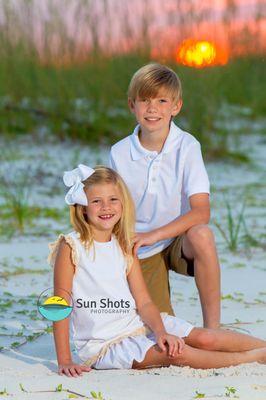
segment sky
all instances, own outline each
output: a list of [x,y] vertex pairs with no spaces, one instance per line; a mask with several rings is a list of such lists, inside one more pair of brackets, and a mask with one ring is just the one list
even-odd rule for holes
[[[11,35],[24,38],[35,43],[41,54],[49,45],[55,52],[69,49],[75,42],[75,48],[84,53],[88,53],[92,45],[99,46],[108,53],[129,51],[149,38],[153,53],[160,53],[163,57],[176,51],[177,47],[187,38],[193,38],[213,41],[228,51],[232,54],[261,50],[265,51],[266,25],[265,19],[266,11],[266,3],[259,0],[136,0],[8,0],[0,0],[0,22],[8,15]],[[247,29],[256,39],[256,47],[252,41],[248,44]],[[260,15],[259,20],[255,21],[256,15]],[[7,4],[11,4],[9,12]]]

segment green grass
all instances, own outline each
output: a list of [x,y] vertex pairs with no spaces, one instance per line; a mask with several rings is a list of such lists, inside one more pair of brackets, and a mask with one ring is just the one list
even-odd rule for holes
[[24,171],[19,172],[14,170],[13,179],[16,175],[17,177],[16,183],[8,181],[5,173],[0,178],[0,195],[3,200],[3,204],[0,205],[0,216],[1,218],[0,235],[9,238],[13,237],[16,234],[26,234],[29,229],[34,229],[34,231],[37,235],[38,229],[40,234],[44,234],[49,231],[49,225],[41,227],[38,222],[39,218],[48,219],[52,221],[60,222],[67,221],[68,215],[68,209],[59,209],[51,207],[42,207],[30,204],[30,195],[33,190],[33,179]]
[[200,392],[196,390],[195,392],[195,396],[192,398],[196,399],[205,398],[206,397],[205,393],[200,393]]
[[[29,204],[29,198],[31,187],[31,180],[29,175],[23,173],[15,174],[17,176],[16,183],[10,181],[7,171],[0,178],[0,195],[4,202],[4,207],[8,208],[14,223],[14,228],[18,230],[20,233],[24,233],[25,225],[26,221],[29,221],[32,217],[31,208]],[[14,173],[13,172],[12,181],[14,177]]]
[[25,274],[46,274],[50,271],[47,269],[32,269],[21,267],[16,267],[14,270],[10,271],[6,271],[0,272],[0,278],[2,278],[6,279],[12,276],[15,276]]
[[[127,88],[131,77],[138,68],[152,60],[150,55],[156,41],[160,42],[162,38],[159,31],[155,39],[149,32],[157,29],[156,17],[145,12],[139,18],[140,25],[136,33],[132,28],[130,10],[123,2],[115,10],[116,16],[122,24],[120,33],[124,43],[130,43],[131,53],[128,47],[120,43],[112,51],[113,32],[110,20],[114,7],[104,0],[96,2],[105,9],[100,25],[97,18],[91,18],[95,11],[91,0],[77,0],[74,14],[77,27],[71,36],[63,7],[59,2],[50,1],[45,19],[41,14],[35,19],[35,4],[30,0],[21,0],[15,8],[12,2],[3,1],[0,6],[2,21],[0,31],[0,133],[9,137],[26,133],[38,136],[40,132],[49,132],[63,140],[68,137],[92,144],[112,144],[132,131],[136,121],[127,108]],[[216,122],[222,119],[227,122],[235,118],[252,119],[266,115],[266,80],[262,41],[262,35],[256,35],[247,25],[239,34],[245,36],[246,44],[241,39],[241,46],[246,46],[247,52],[252,53],[254,49],[249,46],[255,39],[257,55],[250,55],[231,60],[227,65],[198,69],[178,65],[173,61],[175,57],[173,52],[169,61],[165,60],[179,75],[183,84],[184,104],[180,114],[176,119],[177,123],[197,137],[201,142],[205,156],[215,159],[226,158],[230,161],[247,162],[248,158],[237,149],[232,152],[228,145],[229,137],[239,133],[232,131],[229,123],[226,128]],[[92,39],[89,50],[77,35],[85,32]],[[186,28],[192,23],[198,24],[197,11],[192,5],[193,15]],[[176,16],[163,14],[167,25],[172,26]],[[222,116],[224,105],[239,105],[226,114]],[[228,21],[235,16],[231,14],[230,5],[223,10]],[[173,38],[176,46],[184,39],[182,34]],[[39,47],[35,39],[36,24],[40,32]],[[252,17],[255,23],[259,24],[261,16],[257,15]],[[52,44],[56,41],[58,45],[57,50]],[[108,28],[105,34],[102,24]],[[169,40],[169,50],[173,44]]]
[[227,244],[228,248],[233,252],[237,251],[239,245],[240,239],[241,228],[243,228],[244,224],[244,214],[246,203],[245,201],[242,203],[240,211],[236,217],[228,200],[225,200],[226,209],[227,211],[225,224],[221,224],[214,220],[214,224],[218,229]]
[[[133,73],[150,59],[138,53],[117,56],[111,58],[99,57],[95,60],[60,68],[52,65],[41,65],[35,55],[26,53],[23,49],[12,48],[8,55],[3,53],[0,63],[0,132],[9,136],[27,133],[37,134],[41,129],[56,135],[62,140],[67,137],[84,141],[88,143],[107,144],[113,143],[131,132],[135,123],[134,118],[127,109],[127,87]],[[243,162],[249,161],[247,157],[238,151],[231,152],[228,146],[228,137],[233,133],[228,129],[218,129],[216,125],[220,111],[225,103],[238,104],[252,109],[248,118],[254,118],[266,114],[266,79],[263,73],[263,59],[256,57],[249,57],[233,60],[225,67],[214,67],[198,70],[174,64],[170,65],[179,75],[183,84],[184,102],[183,108],[176,121],[181,127],[189,131],[199,139],[207,156],[214,159],[221,158]],[[11,78],[7,78],[7,72]]]

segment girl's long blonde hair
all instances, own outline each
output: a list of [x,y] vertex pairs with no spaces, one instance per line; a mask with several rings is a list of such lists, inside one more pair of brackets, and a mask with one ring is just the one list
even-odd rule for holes
[[[131,256],[133,243],[132,241],[135,227],[135,210],[133,200],[127,187],[120,175],[115,171],[110,168],[103,166],[97,166],[94,168],[95,172],[90,177],[83,181],[85,193],[88,187],[95,184],[101,184],[112,183],[117,187],[121,195],[122,209],[122,214],[120,219],[113,228],[113,231],[125,256]],[[93,243],[93,236],[91,227],[86,215],[84,213],[84,206],[77,204],[70,206],[70,221],[76,232],[80,233],[80,239],[86,246],[88,249]]]

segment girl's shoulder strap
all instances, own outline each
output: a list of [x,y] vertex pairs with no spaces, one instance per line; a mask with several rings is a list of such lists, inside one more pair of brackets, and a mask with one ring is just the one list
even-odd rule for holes
[[71,232],[71,233],[64,235],[66,234],[60,234],[57,239],[57,240],[53,242],[48,244],[48,245],[50,252],[48,256],[47,260],[51,267],[54,267],[59,247],[63,239],[70,246],[71,250],[71,258],[76,270],[79,262],[79,254],[77,248],[77,240],[78,240],[77,236],[75,232]]

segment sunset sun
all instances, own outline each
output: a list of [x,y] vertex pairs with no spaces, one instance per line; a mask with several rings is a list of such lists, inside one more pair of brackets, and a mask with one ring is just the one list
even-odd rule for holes
[[227,63],[228,58],[226,53],[217,47],[214,43],[207,41],[200,41],[193,39],[188,39],[183,41],[177,52],[177,61],[182,64],[188,66],[197,68],[201,68],[214,65],[222,65]]

